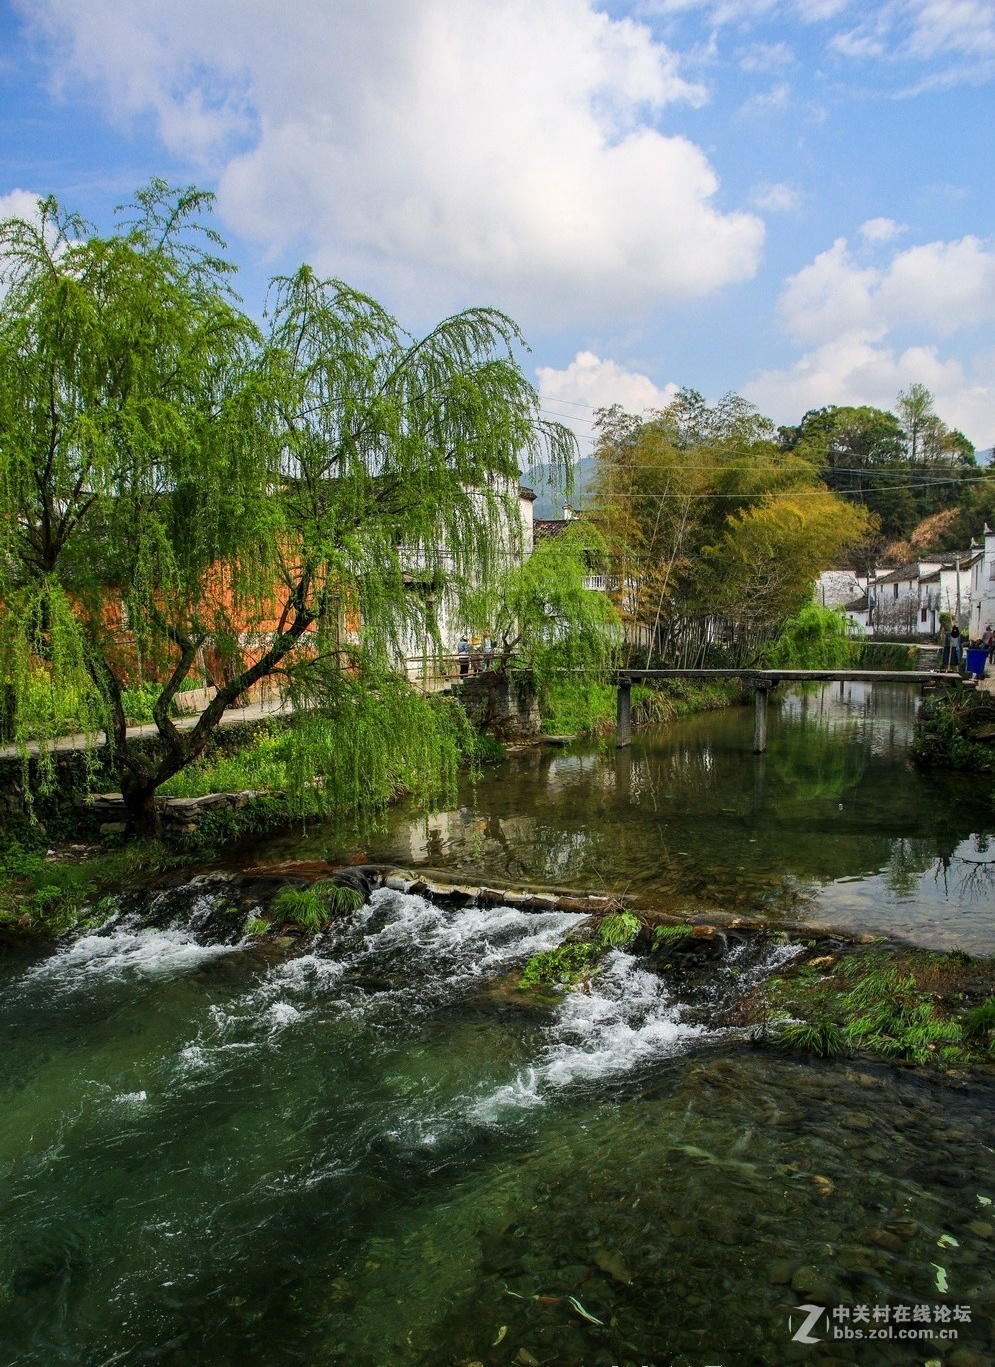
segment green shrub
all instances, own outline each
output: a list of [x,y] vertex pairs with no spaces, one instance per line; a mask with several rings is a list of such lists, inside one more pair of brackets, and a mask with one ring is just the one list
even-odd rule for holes
[[561,945],[555,949],[538,953],[529,960],[519,980],[519,985],[524,988],[568,986],[591,974],[604,951],[604,945],[591,941],[576,941]]
[[636,916],[625,911],[608,914],[602,919],[598,928],[598,937],[601,944],[614,949],[629,944],[640,931],[640,922]]
[[764,661],[767,666],[797,669],[835,669],[851,667],[860,650],[860,640],[854,635],[843,608],[828,609],[812,601],[786,622],[780,635],[764,652]]
[[322,899],[330,915],[348,915],[357,911],[365,904],[365,900],[360,892],[351,886],[340,884],[332,880],[322,880],[312,885],[311,892]]
[[542,729],[547,734],[577,734],[600,735],[613,728],[616,717],[616,689],[610,685],[588,681],[581,677],[554,677],[545,688],[542,705]]
[[848,1041],[844,1031],[833,1021],[814,1022],[790,1022],[777,1026],[773,1036],[777,1043],[793,1051],[822,1058],[838,1057],[846,1051]]
[[273,898],[270,908],[276,919],[293,922],[309,933],[318,933],[326,927],[329,919],[329,912],[325,899],[311,889],[300,889],[284,888]]
[[654,951],[670,946],[688,936],[691,932],[691,927],[687,925],[661,925],[656,927],[653,934],[652,947]]
[[988,997],[984,1002],[971,1009],[966,1015],[963,1028],[965,1037],[973,1041],[990,1038],[995,1031],[995,997]]

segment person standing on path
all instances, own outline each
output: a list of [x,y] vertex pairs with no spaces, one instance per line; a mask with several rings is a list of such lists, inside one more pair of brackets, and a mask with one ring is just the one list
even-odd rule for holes
[[960,669],[961,663],[961,659],[962,641],[958,625],[954,623],[951,628],[950,635],[950,643],[949,662],[955,671]]
[[457,643],[456,650],[460,676],[465,676],[469,673],[470,655],[470,647],[465,635],[461,635]]

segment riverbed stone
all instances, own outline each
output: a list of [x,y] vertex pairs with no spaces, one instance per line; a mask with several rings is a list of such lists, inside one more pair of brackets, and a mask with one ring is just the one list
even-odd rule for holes
[[950,1367],[992,1367],[993,1359],[989,1356],[966,1346],[959,1346],[951,1354],[947,1360]]
[[904,1240],[896,1234],[882,1228],[877,1228],[870,1231],[869,1237],[872,1242],[890,1252],[899,1253],[904,1251]]
[[827,1278],[819,1269],[809,1265],[803,1265],[796,1270],[792,1276],[791,1283],[792,1289],[801,1295],[807,1296],[819,1301],[832,1299],[834,1292]]
[[861,1113],[852,1112],[846,1114],[841,1118],[840,1123],[843,1127],[852,1130],[858,1130],[862,1131],[871,1128],[872,1122],[869,1117]]
[[885,1227],[888,1231],[896,1235],[901,1239],[907,1241],[913,1238],[920,1233],[920,1226],[916,1220],[904,1217],[888,1221]]
[[838,1260],[841,1267],[846,1271],[872,1273],[876,1271],[881,1261],[881,1256],[873,1250],[857,1246],[850,1248],[845,1248],[840,1252]]
[[966,1229],[979,1238],[989,1240],[995,1235],[995,1226],[985,1221],[972,1220],[965,1225]]
[[773,1285],[786,1285],[791,1282],[793,1274],[793,1265],[791,1261],[782,1259],[771,1263],[768,1268],[768,1282]]

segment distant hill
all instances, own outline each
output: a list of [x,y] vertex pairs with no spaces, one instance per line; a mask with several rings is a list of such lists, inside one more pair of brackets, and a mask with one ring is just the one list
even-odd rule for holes
[[597,464],[595,457],[584,457],[574,465],[574,485],[570,498],[565,498],[562,486],[562,481],[548,465],[541,465],[523,473],[522,482],[533,489],[537,496],[533,515],[539,519],[553,519],[562,517],[565,501],[577,511],[586,505],[586,497],[595,477]]

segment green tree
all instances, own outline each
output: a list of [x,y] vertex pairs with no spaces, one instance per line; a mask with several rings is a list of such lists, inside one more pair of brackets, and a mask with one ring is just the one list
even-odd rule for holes
[[798,426],[778,429],[782,447],[811,462],[830,489],[874,513],[880,521],[880,538],[867,549],[872,561],[888,541],[907,538],[920,521],[962,501],[968,494],[977,470],[972,445],[962,433],[950,427],[936,414],[932,393],[923,385],[915,383],[897,397],[897,414],[871,407],[832,406],[806,413]]
[[806,600],[812,579],[850,543],[868,534],[867,516],[834,497],[820,481],[812,460],[778,442],[773,424],[738,396],[730,395],[711,408],[693,391],[681,391],[667,408],[641,422],[612,409],[600,415],[596,512],[610,550],[617,599],[627,620],[631,640],[647,628],[652,646],[679,667],[700,663],[715,637],[715,618],[725,618],[724,633],[737,658],[743,658]]
[[606,549],[600,533],[585,519],[576,519],[555,536],[544,538],[526,560],[509,568],[497,586],[496,603],[492,612],[499,655],[514,656],[533,673],[541,689],[558,673],[579,671],[596,683],[611,667],[620,636],[620,621],[615,606],[606,592],[588,587],[590,577],[607,569]]
[[[416,340],[373,300],[336,281],[319,281],[308,267],[274,283],[265,337],[240,309],[227,284],[231,270],[215,233],[201,222],[211,198],[195,190],[177,193],[158,180],[138,195],[132,218],[105,238],[46,200],[37,223],[14,219],[0,226],[4,294],[0,308],[0,631],[16,739],[56,735],[70,719],[93,733],[106,726],[133,826],[154,827],[156,789],[203,753],[223,713],[260,679],[276,678],[286,694],[309,709],[307,723],[294,728],[301,786],[329,805],[360,793],[364,776],[340,762],[322,767],[369,695],[379,699],[376,723],[398,751],[411,737],[421,760],[407,770],[429,784],[434,748],[413,721],[410,698],[390,681],[398,648],[415,621],[432,634],[431,596],[411,591],[413,578],[459,599],[514,551],[520,459],[567,464],[574,448],[566,429],[540,420],[537,396],[514,357],[521,339],[512,321],[490,309],[468,309]],[[122,698],[126,680],[138,668],[166,680],[153,712],[160,744],[152,753],[128,741]],[[169,703],[199,667],[206,650],[216,658],[217,694],[188,731],[174,725]]]

